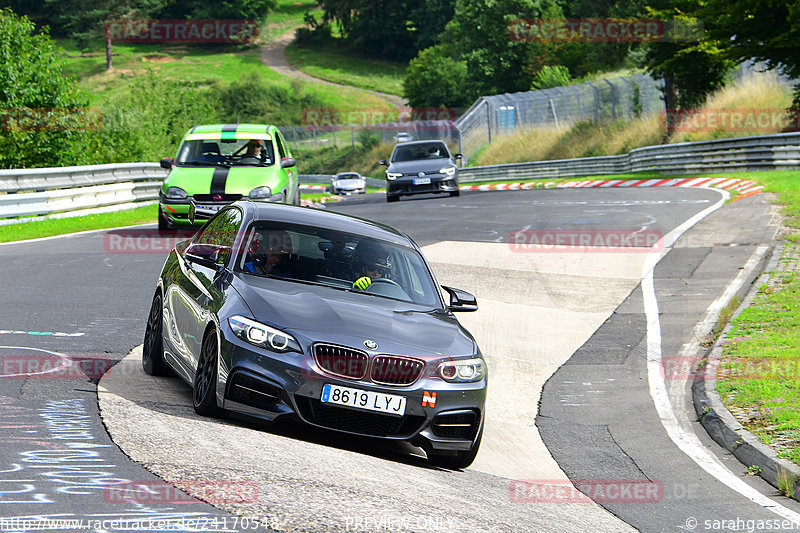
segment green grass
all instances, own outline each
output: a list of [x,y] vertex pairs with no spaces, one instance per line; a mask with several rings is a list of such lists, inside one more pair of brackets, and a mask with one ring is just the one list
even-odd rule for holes
[[403,80],[405,76],[406,64],[364,57],[337,45],[334,38],[333,42],[319,45],[300,45],[294,42],[287,48],[286,55],[291,65],[305,73],[318,78],[333,82],[395,95],[403,96]]
[[56,219],[45,219],[15,224],[4,225],[0,226],[0,242],[6,242],[31,239],[99,229],[104,229],[142,224],[156,223],[158,211],[158,206],[154,204],[115,212]]
[[[291,80],[264,66],[260,59],[260,43],[245,45],[150,44],[117,43],[113,45],[113,71],[105,72],[105,44],[98,39],[88,51],[80,52],[70,39],[56,39],[57,44],[63,48],[65,61],[64,73],[75,77],[79,87],[89,94],[92,106],[98,106],[106,97],[127,91],[130,80],[154,70],[167,77],[202,86],[218,83],[228,84],[253,71],[269,83],[291,85]],[[366,94],[360,90],[300,82],[298,86],[318,97],[324,107],[347,111],[367,108],[387,111],[394,108],[377,96]],[[310,10],[317,15],[321,13],[312,0],[279,0],[277,8],[269,14],[260,29],[261,42],[268,41],[302,23],[305,11]]]

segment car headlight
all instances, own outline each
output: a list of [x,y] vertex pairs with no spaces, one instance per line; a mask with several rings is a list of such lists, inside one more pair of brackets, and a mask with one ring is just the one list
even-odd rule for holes
[[240,338],[249,343],[272,351],[282,353],[292,351],[302,353],[302,350],[297,340],[290,335],[274,328],[251,319],[240,316],[233,316],[227,320],[233,332]]
[[166,198],[171,199],[184,199],[188,198],[187,193],[182,189],[178,187],[169,187],[166,192]]
[[444,167],[439,170],[440,173],[449,176],[454,176],[456,171],[456,167]]
[[462,383],[469,382],[477,382],[484,378],[486,374],[486,366],[484,360],[479,357],[463,360],[453,360],[440,363],[434,374],[449,382],[458,382]]
[[248,196],[252,199],[263,199],[268,198],[272,196],[272,191],[270,187],[266,186],[261,186],[255,188],[251,190]]
[[398,178],[402,177],[402,173],[396,173],[388,172],[387,170],[386,175],[387,179],[390,180],[394,180]]

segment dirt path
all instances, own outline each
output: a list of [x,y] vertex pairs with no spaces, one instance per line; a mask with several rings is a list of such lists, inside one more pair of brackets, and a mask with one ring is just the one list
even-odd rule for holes
[[292,41],[294,37],[294,28],[261,47],[260,59],[268,67],[280,74],[293,78],[311,82],[352,89],[360,90],[378,97],[395,107],[404,107],[407,105],[404,99],[398,96],[371,90],[364,89],[332,82],[311,76],[291,66],[286,58],[285,52],[286,48]]

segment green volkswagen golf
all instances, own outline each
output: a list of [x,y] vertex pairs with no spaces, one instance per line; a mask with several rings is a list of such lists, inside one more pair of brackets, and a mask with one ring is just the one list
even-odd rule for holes
[[283,136],[275,126],[252,124],[197,125],[187,132],[174,159],[166,158],[161,160],[161,166],[170,171],[160,191],[159,230],[191,225],[187,214],[192,200],[200,207],[217,210],[230,203],[244,197],[266,201],[300,204],[300,198],[296,163]]

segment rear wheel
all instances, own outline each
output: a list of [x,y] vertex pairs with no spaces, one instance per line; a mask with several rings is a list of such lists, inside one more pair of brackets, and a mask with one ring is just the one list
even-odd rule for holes
[[456,197],[460,196],[460,190],[455,190],[457,191],[452,191],[449,193],[450,197]]
[[459,451],[445,455],[443,454],[427,453],[429,462],[437,466],[448,469],[465,469],[473,463],[479,449],[481,443],[483,428],[481,430],[472,448],[467,451]]
[[392,203],[392,202],[396,202],[399,200],[399,196],[388,196],[387,194],[387,202]]
[[217,405],[216,400],[217,368],[218,355],[217,340],[217,335],[215,331],[211,331],[206,336],[203,342],[200,356],[195,374],[193,393],[193,404],[195,412],[200,415],[213,417],[221,415],[221,411]]
[[148,318],[146,328],[143,347],[142,358],[142,365],[144,372],[150,375],[168,375],[171,373],[163,357],[163,340],[162,333],[163,317],[162,300],[161,293],[157,292],[154,298]]
[[297,206],[301,205],[301,196],[299,186],[297,186],[295,190],[295,193],[292,201],[293,205],[297,205]]

